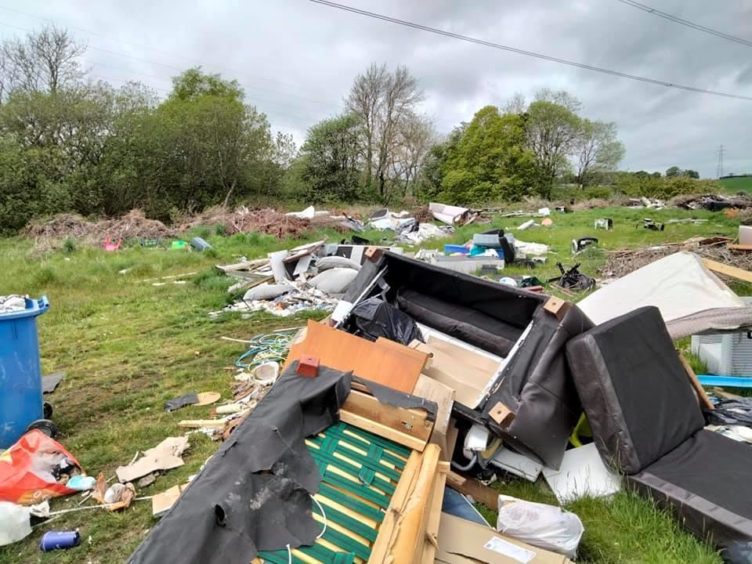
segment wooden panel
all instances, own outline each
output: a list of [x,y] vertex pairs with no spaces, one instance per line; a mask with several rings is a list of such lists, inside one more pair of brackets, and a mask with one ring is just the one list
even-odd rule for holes
[[475,479],[465,477],[450,471],[447,477],[447,485],[463,494],[470,496],[476,501],[495,511],[498,510],[498,498],[499,492],[494,489],[484,485]]
[[349,412],[341,408],[339,415],[341,421],[367,431],[376,435],[380,436],[417,451],[421,452],[426,448],[427,439],[421,439],[408,434],[392,427],[376,422],[369,418]]
[[736,244],[728,243],[727,248],[731,250],[746,251],[752,251],[752,245],[748,244]]
[[381,525],[368,562],[374,564],[382,564],[387,561],[387,554],[397,527],[397,521],[400,516],[407,499],[414,486],[422,461],[422,455],[417,452],[412,452],[407,462],[389,505]]
[[705,267],[714,272],[734,278],[747,282],[752,282],[752,272],[739,268],[708,259],[701,259]]
[[397,525],[397,536],[390,552],[394,564],[417,562],[421,561],[428,521],[428,516],[433,488],[438,469],[440,450],[437,445],[428,445],[422,458],[422,462],[413,491],[409,497]]
[[435,560],[436,553],[438,546],[438,533],[440,525],[442,507],[447,475],[450,470],[449,462],[440,462],[434,483],[431,502],[430,503],[428,521],[426,530],[424,546],[421,561],[422,564],[432,564]]
[[358,391],[352,390],[340,409],[369,419],[425,441],[430,438],[434,423],[428,419],[425,411],[417,409],[406,409],[381,403],[374,397]]
[[439,445],[442,451],[442,460],[450,460],[452,455],[453,446],[450,447],[448,437],[451,415],[455,393],[453,389],[441,383],[422,374],[417,381],[413,394],[436,403],[438,408],[435,423],[429,440],[431,443]]
[[336,329],[309,320],[304,339],[292,345],[286,363],[287,365],[305,355],[310,355],[319,358],[321,365],[342,371],[351,371],[358,376],[406,393],[411,393],[420,374],[428,358],[426,354],[385,339],[379,339],[375,343]]

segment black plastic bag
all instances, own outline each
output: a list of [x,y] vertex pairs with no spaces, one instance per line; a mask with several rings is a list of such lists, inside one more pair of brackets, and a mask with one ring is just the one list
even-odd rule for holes
[[415,340],[423,341],[422,335],[414,319],[394,306],[377,297],[372,297],[361,302],[354,307],[351,312],[351,325],[355,334],[373,341],[379,337],[383,337],[406,345]]

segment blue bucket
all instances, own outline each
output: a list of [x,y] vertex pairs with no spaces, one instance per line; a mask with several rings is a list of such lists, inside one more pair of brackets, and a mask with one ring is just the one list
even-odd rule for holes
[[22,310],[0,314],[0,450],[12,446],[24,433],[30,423],[43,417],[42,383],[36,317],[46,312],[50,306],[45,296],[37,300],[26,298],[26,308]]

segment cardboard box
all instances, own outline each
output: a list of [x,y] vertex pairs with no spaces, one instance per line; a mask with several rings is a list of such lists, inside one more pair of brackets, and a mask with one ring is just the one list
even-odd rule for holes
[[522,563],[545,564],[561,564],[572,563],[566,556],[538,548],[502,535],[488,527],[444,513],[442,512],[438,538],[438,549],[435,562],[445,564],[475,564],[479,563],[498,564],[517,564]]

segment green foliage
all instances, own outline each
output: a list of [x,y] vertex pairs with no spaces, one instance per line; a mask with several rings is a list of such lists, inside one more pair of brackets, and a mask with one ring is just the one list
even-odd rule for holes
[[516,200],[527,194],[535,175],[534,156],[525,146],[524,118],[511,114],[501,115],[496,107],[488,106],[477,112],[456,143],[448,146],[444,155],[442,189],[439,195],[443,200],[455,203],[476,203],[499,199]]
[[324,120],[310,128],[305,142],[301,148],[301,155],[295,169],[306,189],[301,193],[306,202],[315,203],[330,201],[352,201],[357,197],[359,185],[360,170],[358,161],[360,126],[358,118],[351,113]]
[[624,172],[616,173],[614,187],[617,192],[630,197],[652,197],[664,199],[668,199],[681,194],[706,193],[717,193],[721,188],[718,182],[711,180],[699,180],[683,175],[668,175],[664,177],[649,174],[641,171],[636,173],[630,173]]

